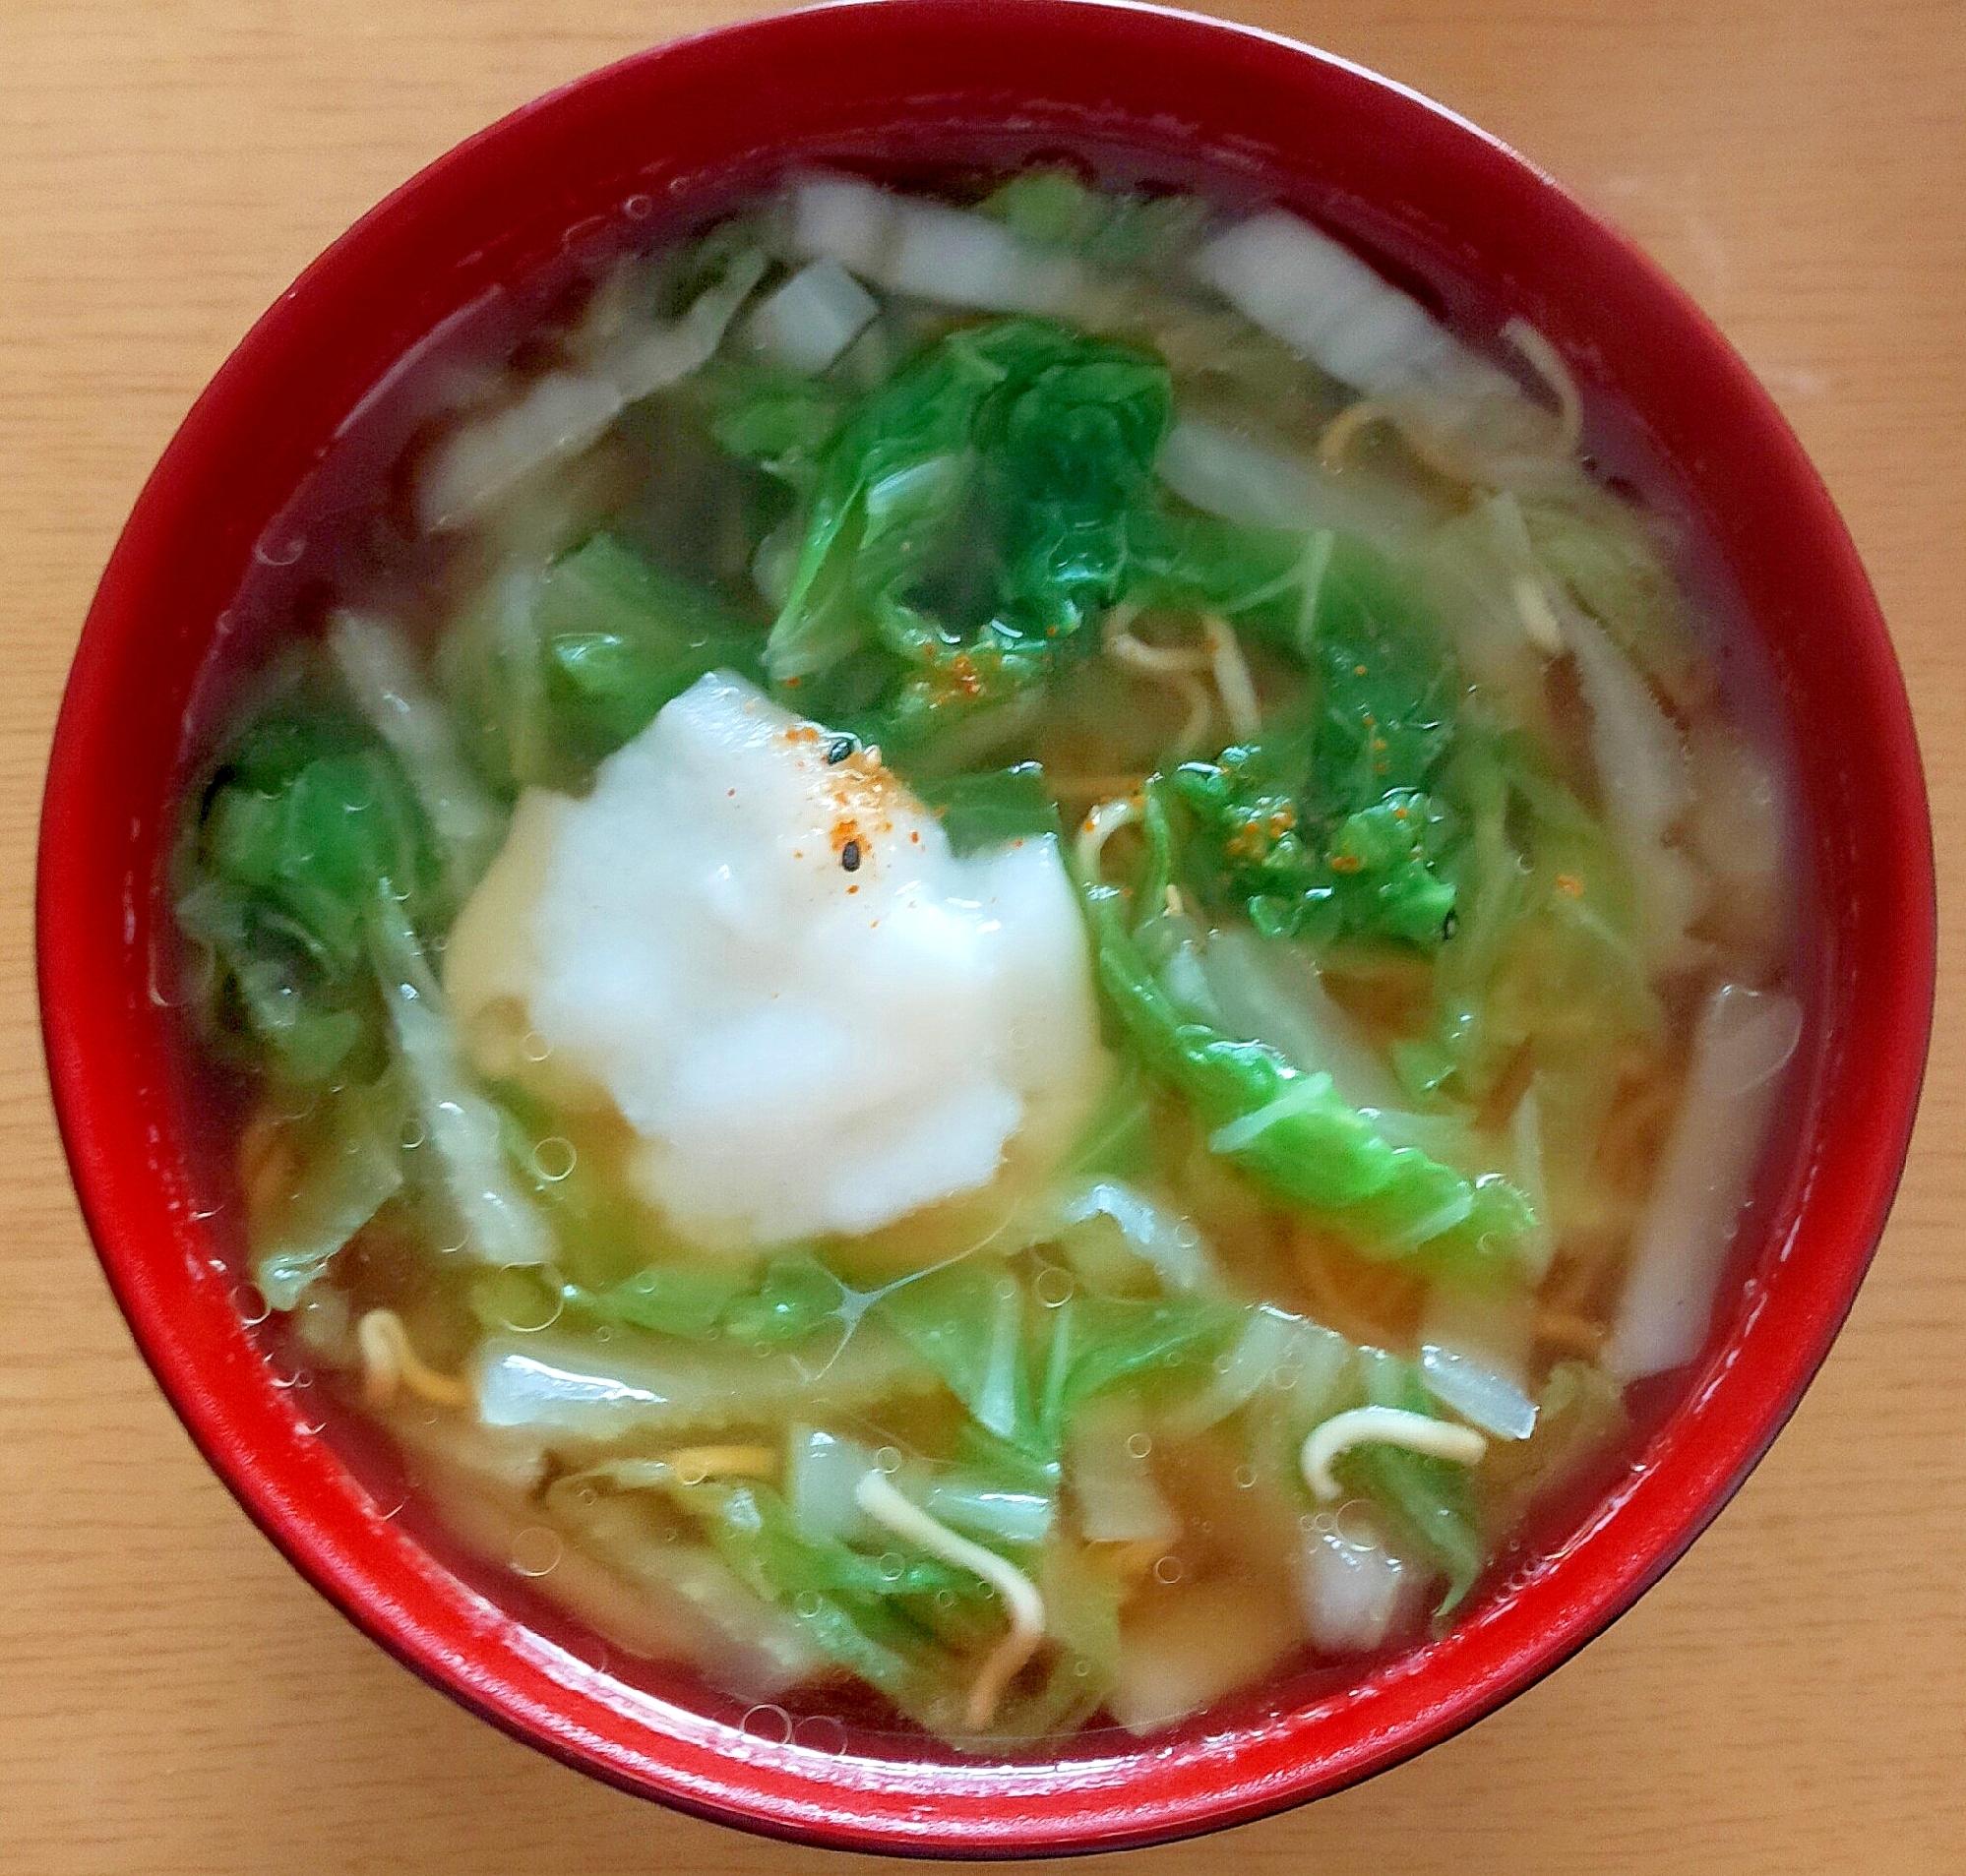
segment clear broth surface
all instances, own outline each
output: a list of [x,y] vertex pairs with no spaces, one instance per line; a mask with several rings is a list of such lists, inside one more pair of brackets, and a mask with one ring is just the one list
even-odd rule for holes
[[[341,996],[361,1034],[330,1067],[242,993],[235,955],[193,914],[180,963],[200,1101],[229,1139],[247,1261],[281,1306],[265,1327],[270,1360],[308,1384],[356,1470],[473,1580],[628,1688],[697,1687],[751,1730],[818,1745],[889,1729],[961,1753],[1052,1752],[1119,1725],[1146,1735],[1202,1711],[1342,1688],[1517,1580],[1629,1462],[1674,1390],[1677,1365],[1607,1376],[1599,1359],[1631,1330],[1632,1250],[1653,1219],[1718,991],[1737,986],[1766,1027],[1784,1003],[1793,887],[1778,775],[1711,576],[1594,401],[1576,448],[1547,443],[1562,400],[1529,348],[1468,329],[1465,355],[1502,381],[1499,445],[1341,381],[1196,283],[1191,257],[1240,218],[1224,206],[1028,171],[1021,203],[970,178],[941,199],[1011,228],[1021,258],[1093,255],[1080,298],[1046,316],[926,301],[868,272],[876,322],[817,374],[762,365],[756,309],[811,262],[784,202],[768,197],[690,236],[588,259],[455,330],[396,376],[267,543],[235,610],[241,642],[311,647],[215,660],[170,889],[178,899],[225,872],[214,809],[230,787],[272,801],[293,776],[240,765],[241,739],[276,719],[330,724],[313,755],[362,752],[417,815],[394,888],[434,984],[461,905],[420,791],[323,648],[342,607],[381,619],[500,818],[525,787],[584,798],[598,766],[688,687],[671,678],[552,718],[528,745],[492,709],[469,620],[504,579],[544,580],[603,540],[756,637],[774,703],[841,732],[904,790],[949,804],[952,780],[1037,763],[1084,902],[1123,885],[1118,933],[1224,1042],[1281,1044],[1221,1007],[1232,972],[1243,997],[1364,1053],[1399,1102],[1361,1103],[1373,1133],[1469,1186],[1480,1175],[1528,1196],[1498,1230],[1458,1241],[1446,1210],[1390,1229],[1306,1197],[1291,1172],[1219,1147],[1261,1104],[1231,1112],[1105,999],[1103,1048],[1129,1134],[1125,1167],[1011,1142],[996,1177],[866,1232],[707,1251],[651,1205],[634,1168],[644,1141],[610,1102],[576,1098],[457,1024],[465,1087],[503,1117],[499,1176],[548,1222],[544,1269],[485,1262],[453,1203],[359,918],[340,991],[321,992],[320,933],[292,939],[294,849],[273,850],[252,929],[286,961],[286,1010]],[[946,671],[1010,606],[1053,603],[1063,578],[1006,595],[1024,510],[1066,509],[1108,465],[1065,423],[1066,476],[987,468],[902,590],[951,641],[921,665],[771,683],[768,645],[794,612],[765,550],[810,538],[819,488],[855,419],[930,353],[1021,318],[1051,325],[1072,367],[1137,351],[1172,399],[1144,467],[1166,466],[1165,431],[1192,418],[1315,491],[1324,521],[1295,529],[1367,595],[1348,616],[1301,581],[1281,609],[1182,568],[1146,592],[1140,532],[1051,639],[1079,640],[978,703]],[[619,410],[588,443],[493,490],[462,519],[432,517],[429,491],[467,438],[557,378],[592,379],[639,333],[670,329],[747,253],[764,263],[709,361]],[[699,1413],[484,1430],[485,1365],[529,1345],[582,1356],[584,1375],[755,1371],[757,1398]],[[1316,660],[1347,631],[1382,678],[1440,749],[1405,780],[1340,800],[1315,735],[1345,675]],[[1042,1634],[984,1710],[975,1690],[1006,1643],[1007,1592],[842,1497],[826,1439],[1040,1593]],[[296,1286],[288,1259],[327,1137],[363,1102],[388,1108],[389,1189]],[[1339,1458],[1340,1494],[1319,1498],[1302,1448],[1325,1422],[1389,1405],[1482,1439],[1473,1465],[1364,1440]],[[1133,488],[1128,511],[1275,543],[1262,485],[1218,499],[1248,464]],[[1378,900],[1351,893],[1361,810],[1421,815],[1440,804],[1439,846],[1396,856]],[[1166,1345],[1047,1411],[1045,1379],[1080,1358],[1066,1318]],[[791,385],[828,408],[773,457],[729,438]],[[1443,1021],[1488,888],[1497,957],[1463,989],[1495,1044],[1469,1044]],[[551,644],[534,598],[531,683],[568,635],[623,634],[596,575]],[[1141,801],[1177,828],[1171,899],[1145,906]],[[1642,839],[1619,808],[1664,773],[1678,791]],[[1169,779],[1185,762],[1226,778],[1232,820]],[[1195,1406],[1259,1357],[1267,1370],[1211,1420]],[[1476,852],[1481,788],[1505,791],[1491,827],[1507,867]],[[1481,1371],[1480,1414],[1425,1349]],[[1536,1414],[1527,1439],[1495,1430],[1510,1391]],[[1221,756],[1269,733],[1285,755],[1238,768]],[[887,1388],[847,1375],[871,1348],[901,1377]],[[1676,925],[1644,869],[1690,892]],[[1137,804],[1096,854],[1101,804]],[[1260,727],[1236,730],[1238,665]],[[1268,864],[1302,823],[1305,864]],[[1006,1359],[1009,1393],[972,1371]],[[1756,1132],[1729,1188],[1744,1199]]]

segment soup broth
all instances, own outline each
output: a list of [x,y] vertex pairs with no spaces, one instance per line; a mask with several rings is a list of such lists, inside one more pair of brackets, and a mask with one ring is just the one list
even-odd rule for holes
[[596,264],[522,333],[423,373],[418,426],[361,467],[365,523],[298,556],[278,652],[225,698],[186,797],[171,881],[197,1046],[241,1091],[234,1158],[255,1286],[337,1406],[392,1443],[442,1529],[628,1657],[688,1665],[734,1699],[889,1717],[966,1751],[1013,1752],[1100,1723],[1149,1734],[1306,1663],[1343,1672],[1452,1624],[1519,1558],[1521,1534],[1628,1440],[1629,1390],[1697,1357],[1800,1013],[1784,985],[1788,891],[1777,768],[1729,700],[1674,530],[1595,471],[1571,375],[1533,327],[1457,333],[1307,221],[1034,167],[932,196],[806,173],[697,233]]

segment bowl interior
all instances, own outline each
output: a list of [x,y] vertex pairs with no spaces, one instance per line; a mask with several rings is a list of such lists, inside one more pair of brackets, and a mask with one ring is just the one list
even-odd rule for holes
[[[1516,156],[1415,94],[1282,41],[1150,9],[1035,0],[1010,8],[953,0],[891,0],[762,21],[643,56],[540,101],[437,163],[345,236],[257,327],[197,405],[149,485],[106,573],[75,665],[48,781],[39,883],[41,996],[56,1103],[91,1230],[145,1354],[209,1459],[295,1565],[405,1663],[502,1725],[599,1776],[729,1821],[857,1847],[1008,1854],[1142,1842],[1241,1819],[1339,1786],[1445,1735],[1530,1683],[1624,1609],[1695,1537],[1774,1434],[1834,1335],[1878,1234],[1906,1144],[1931,1011],[1932,895],[1929,830],[1908,713],[1882,626],[1843,528],[1789,433],[1739,360],[1662,276]],[[386,453],[393,368],[445,322],[502,318],[572,253],[698,218],[797,162],[838,161],[901,176],[1055,153],[1119,173],[1286,204],[1345,234],[1451,316],[1493,328],[1500,311],[1534,320],[1578,372],[1607,459],[1684,516],[1733,597],[1743,665],[1791,745],[1805,877],[1795,978],[1808,1012],[1802,1058],[1737,1251],[1742,1273],[1697,1367],[1657,1392],[1642,1453],[1566,1519],[1550,1549],[1447,1635],[1340,1687],[1327,1674],[1268,1688],[1149,1744],[1093,1734],[1060,1756],[1010,1766],[966,1764],[913,1741],[744,1713],[679,1679],[617,1680],[592,1643],[399,1523],[382,1461],[333,1445],[250,1338],[236,1303],[236,1230],[215,1171],[216,1132],[183,1097],[176,1020],[151,960],[168,919],[157,873],[202,684],[254,652],[310,566],[296,530],[320,496],[308,480],[337,438]]]

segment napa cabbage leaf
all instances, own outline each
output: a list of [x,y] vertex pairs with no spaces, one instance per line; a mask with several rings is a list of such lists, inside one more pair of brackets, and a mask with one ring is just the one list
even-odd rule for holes
[[881,653],[891,673],[879,709],[884,745],[918,739],[930,725],[1002,701],[1083,648],[1088,625],[1121,594],[1130,561],[1132,515],[1153,497],[1153,458],[1173,417],[1170,376],[1159,358],[1039,319],[1010,318],[955,330],[908,362],[854,407],[823,453],[788,591],[766,646],[766,671],[780,684],[809,684],[871,648]]
[[177,920],[186,938],[208,955],[198,982],[206,1027],[283,1096],[267,1113],[305,1095],[295,1119],[273,1121],[253,1165],[242,1165],[256,1276],[275,1306],[289,1308],[338,1250],[389,1204],[412,1204],[486,1262],[537,1264],[551,1251],[551,1234],[503,1146],[498,1111],[469,1076],[430,963],[430,940],[454,912],[451,884],[429,819],[399,757],[352,707],[336,708],[337,688],[326,670],[303,658],[220,756],[179,840]]
[[1241,906],[1260,934],[1329,942],[1342,938],[1393,939],[1433,950],[1453,927],[1455,888],[1450,862],[1459,835],[1455,817],[1437,785],[1456,733],[1460,677],[1386,562],[1360,543],[1327,536],[1323,560],[1295,563],[1305,587],[1289,612],[1257,621],[1257,631],[1280,641],[1307,667],[1315,702],[1308,712],[1279,720],[1258,739],[1227,748],[1213,761],[1184,763],[1171,774],[1171,790],[1194,818],[1186,866],[1207,904]]
[[1077,880],[1093,938],[1096,976],[1107,1003],[1149,1073],[1183,1095],[1208,1132],[1209,1149],[1252,1177],[1264,1190],[1327,1223],[1368,1256],[1423,1256],[1445,1268],[1481,1268],[1510,1255],[1533,1223],[1528,1203],[1514,1185],[1494,1173],[1469,1177],[1412,1145],[1393,1145],[1369,1115],[1344,1101],[1329,1072],[1315,1063],[1295,1064],[1269,1045],[1238,1038],[1198,1017],[1158,973],[1130,913],[1130,905],[1156,905],[1173,862],[1173,838],[1165,806],[1156,790],[1148,796],[1147,854],[1132,893],[1099,877]]
[[490,582],[474,603],[461,610],[438,649],[436,671],[463,734],[466,751],[485,779],[508,796],[524,786],[579,787],[601,759],[645,729],[664,705],[712,668],[756,675],[763,642],[761,628],[708,588],[666,570],[620,533],[602,529],[540,571],[509,570]]

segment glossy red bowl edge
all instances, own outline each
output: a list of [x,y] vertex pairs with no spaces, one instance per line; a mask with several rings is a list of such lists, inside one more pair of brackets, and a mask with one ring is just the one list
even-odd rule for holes
[[[1935,905],[1930,827],[1910,712],[1883,624],[1848,535],[1797,442],[1745,365],[1665,275],[1511,151],[1414,92],[1286,40],[1192,16],[1086,0],[882,0],[758,20],[640,55],[528,105],[422,171],[325,253],[254,328],[199,400],[154,470],[110,560],[83,634],[59,720],[43,805],[36,904],[40,1003],[54,1103],[89,1230],[139,1346],[198,1445],[255,1521],[313,1584],[406,1665],[516,1736],[624,1788],[754,1830],[848,1848],[979,1857],[1118,1848],[1244,1821],[1344,1786],[1453,1733],[1534,1682],[1627,1609],[1711,1520],[1773,1438],[1826,1353],[1877,1242],[1908,1144],[1932,1017]],[[540,230],[569,228],[638,191],[659,204],[794,152],[986,141],[993,125],[1025,149],[1106,141],[1221,164],[1340,224],[1355,204],[1540,324],[1580,373],[1634,410],[1742,590],[1793,738],[1813,893],[1802,989],[1809,1015],[1792,1126],[1761,1185],[1751,1280],[1636,1470],[1546,1565],[1451,1634],[1341,1695],[1239,1725],[1202,1723],[1109,1757],[1012,1767],[920,1765],[769,1745],[674,1705],[625,1701],[460,1583],[376,1507],[279,1391],[237,1315],[225,1263],[192,1200],[170,1068],[171,1021],[151,981],[155,877],[193,683],[258,543],[347,415],[406,346],[493,282],[517,278],[551,250]]]

